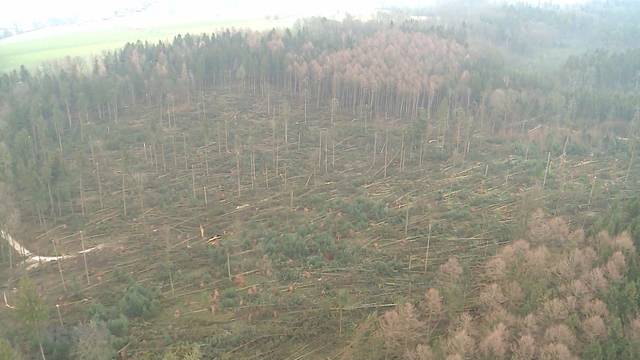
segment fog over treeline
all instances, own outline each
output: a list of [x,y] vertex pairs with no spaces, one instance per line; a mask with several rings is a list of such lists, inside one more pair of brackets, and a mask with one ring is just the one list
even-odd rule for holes
[[462,1],[416,8],[388,6],[359,17],[325,6],[326,14],[295,19],[289,26],[261,29],[227,27],[151,41],[132,39],[126,45],[97,53],[47,59],[0,74],[0,340],[0,359],[401,359],[405,360],[520,359],[640,359],[640,165],[637,158],[640,133],[640,3],[630,0],[608,0],[566,7]]

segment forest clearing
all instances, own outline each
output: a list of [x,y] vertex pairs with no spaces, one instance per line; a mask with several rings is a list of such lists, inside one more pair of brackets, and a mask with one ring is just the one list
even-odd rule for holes
[[[3,296],[0,354],[20,351],[27,358],[64,359],[513,359],[635,358],[640,352],[638,241],[640,237],[639,174],[636,156],[640,118],[638,49],[590,51],[569,58],[556,70],[515,68],[501,60],[501,50],[523,57],[552,45],[524,30],[506,40],[496,35],[503,18],[548,19],[547,27],[568,31],[585,16],[610,8],[595,7],[581,15],[523,5],[492,8],[496,17],[441,26],[394,11],[372,21],[307,19],[290,29],[265,31],[226,30],[210,34],[176,36],[171,42],[131,42],[88,63],[73,58],[45,70],[20,69],[0,76],[0,117],[3,129],[0,157],[1,234],[0,273]],[[627,41],[623,30],[606,41]],[[540,43],[525,44],[530,35]]]

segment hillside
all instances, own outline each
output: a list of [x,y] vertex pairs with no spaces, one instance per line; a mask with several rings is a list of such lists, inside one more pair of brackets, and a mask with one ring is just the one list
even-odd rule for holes
[[[640,170],[635,159],[640,121],[636,47],[572,50],[573,56],[527,69],[516,59],[554,47],[543,43],[529,49],[513,48],[467,23],[442,26],[398,12],[371,21],[307,19],[288,29],[260,32],[228,30],[212,34],[178,35],[170,42],[132,42],[89,63],[71,60],[33,72],[25,67],[0,76],[0,221],[4,234],[0,242],[1,326],[0,356],[55,359],[497,359],[637,358],[640,348],[636,334],[638,327],[638,189]],[[517,8],[494,8],[496,18]]]

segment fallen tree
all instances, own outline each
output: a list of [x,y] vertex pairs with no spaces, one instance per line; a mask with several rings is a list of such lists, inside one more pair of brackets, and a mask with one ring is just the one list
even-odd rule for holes
[[101,244],[94,247],[80,251],[74,254],[70,255],[48,256],[44,256],[36,255],[23,246],[17,241],[7,232],[3,230],[0,230],[0,237],[7,241],[10,247],[20,255],[26,258],[23,262],[27,266],[27,270],[33,269],[45,263],[61,260],[73,258],[79,255],[102,249],[105,245]]

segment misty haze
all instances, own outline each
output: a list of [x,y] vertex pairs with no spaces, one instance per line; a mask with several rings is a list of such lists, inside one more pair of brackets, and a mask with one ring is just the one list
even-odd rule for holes
[[640,71],[640,2],[633,0],[398,0],[301,2],[289,0],[262,1],[142,0],[124,1],[28,0],[5,3],[0,14],[0,360],[257,359],[298,360],[504,360],[640,359]]

